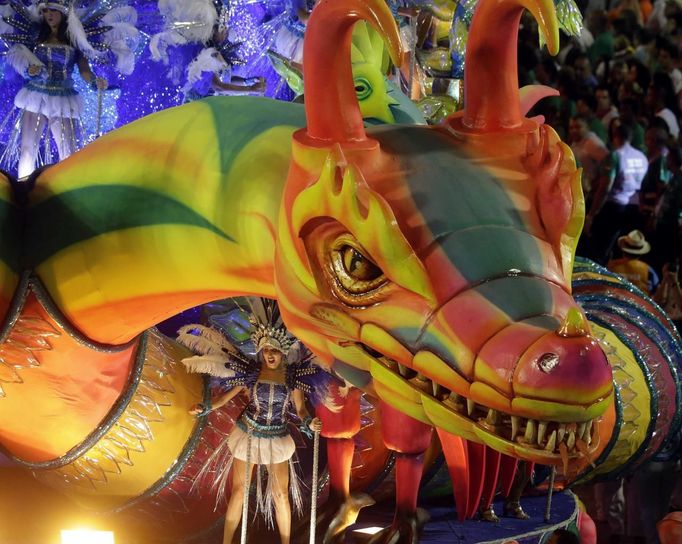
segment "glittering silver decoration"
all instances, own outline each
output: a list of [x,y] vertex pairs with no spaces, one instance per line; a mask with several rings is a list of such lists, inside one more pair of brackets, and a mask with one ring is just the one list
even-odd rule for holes
[[23,383],[19,371],[39,366],[39,362],[35,352],[51,350],[50,339],[60,336],[61,332],[49,322],[38,315],[22,315],[18,319],[7,338],[0,346],[0,398],[5,397],[5,392],[1,383]]

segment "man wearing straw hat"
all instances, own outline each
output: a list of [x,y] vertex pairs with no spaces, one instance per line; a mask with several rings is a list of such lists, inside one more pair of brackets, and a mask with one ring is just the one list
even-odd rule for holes
[[634,230],[626,235],[618,238],[617,245],[623,257],[609,262],[606,268],[626,278],[645,293],[651,294],[655,289],[659,283],[659,279],[655,271],[645,262],[637,258],[637,256],[649,254],[651,246],[640,230]]

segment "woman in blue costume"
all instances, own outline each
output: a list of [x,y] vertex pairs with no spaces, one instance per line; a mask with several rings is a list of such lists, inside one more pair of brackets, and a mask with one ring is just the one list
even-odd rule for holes
[[[88,58],[101,57],[109,47],[119,59],[119,69],[123,72],[132,73],[133,58],[128,41],[137,41],[137,31],[134,26],[136,15],[132,8],[112,10],[108,13],[97,7],[97,24],[83,26],[83,22],[67,0],[46,0],[26,8],[17,2],[10,5],[14,12],[7,11],[3,29],[12,28],[16,33],[3,33],[1,37],[6,43],[14,43],[7,56],[9,62],[27,81],[16,96],[14,102],[20,116],[10,113],[4,122],[14,124],[1,162],[12,169],[18,161],[18,178],[26,177],[35,169],[38,159],[40,141],[47,126],[52,136],[60,161],[78,149],[80,142],[80,119],[83,107],[81,98],[74,88],[73,72],[76,65],[82,78],[94,89],[101,91],[108,87],[105,78],[96,77],[89,65]],[[88,42],[90,35],[98,35],[98,41]],[[90,33],[97,28],[98,34]]]
[[[303,346],[291,338],[282,324],[275,302],[258,298],[252,305],[252,328],[251,337],[255,354],[253,358],[238,349],[222,334],[216,330],[199,325],[188,325],[179,330],[178,340],[200,355],[182,360],[190,371],[207,373],[221,378],[222,386],[227,391],[212,402],[212,406],[196,405],[189,413],[203,415],[229,402],[241,393],[247,396],[249,402],[226,442],[215,450],[202,472],[218,471],[219,498],[227,485],[229,472],[232,468],[232,485],[226,513],[223,544],[230,544],[242,515],[247,467],[250,480],[254,465],[258,467],[258,506],[271,523],[273,507],[282,544],[290,542],[291,522],[290,490],[295,506],[300,510],[301,496],[293,460],[296,448],[288,427],[290,410],[292,406],[301,422],[301,432],[321,431],[321,421],[309,415],[305,403],[305,394],[312,394],[329,376],[312,363],[312,354]],[[268,483],[266,491],[261,488],[260,468],[264,466],[268,469]]]
[[229,11],[226,0],[158,0],[158,8],[164,19],[164,29],[151,37],[149,44],[152,59],[170,67],[167,75],[174,83],[179,84],[186,78],[181,89],[187,102],[215,95],[225,95],[261,93],[265,90],[265,81],[261,78],[245,79],[232,75],[232,66],[242,63],[236,54],[241,44],[230,41],[228,29]]

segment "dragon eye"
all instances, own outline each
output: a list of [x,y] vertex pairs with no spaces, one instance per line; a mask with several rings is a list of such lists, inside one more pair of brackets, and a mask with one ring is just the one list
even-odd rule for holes
[[368,80],[359,77],[354,80],[356,96],[359,101],[365,100],[372,92],[372,88]]
[[333,245],[331,253],[331,262],[334,279],[335,294],[344,301],[354,304],[363,303],[369,303],[378,290],[388,282],[382,270],[359,249],[354,243],[350,243],[350,237],[344,235]]
[[351,246],[344,246],[340,251],[341,256],[345,272],[354,280],[364,282],[371,282],[379,277],[383,274],[380,269],[360,252]]

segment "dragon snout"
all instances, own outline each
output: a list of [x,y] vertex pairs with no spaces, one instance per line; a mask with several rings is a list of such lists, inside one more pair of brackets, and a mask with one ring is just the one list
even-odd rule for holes
[[530,346],[521,357],[516,367],[512,380],[513,395],[548,402],[569,405],[579,405],[586,408],[607,398],[612,392],[612,370],[599,343],[589,333],[589,326],[583,316],[576,310],[572,310],[557,331],[546,333]]

